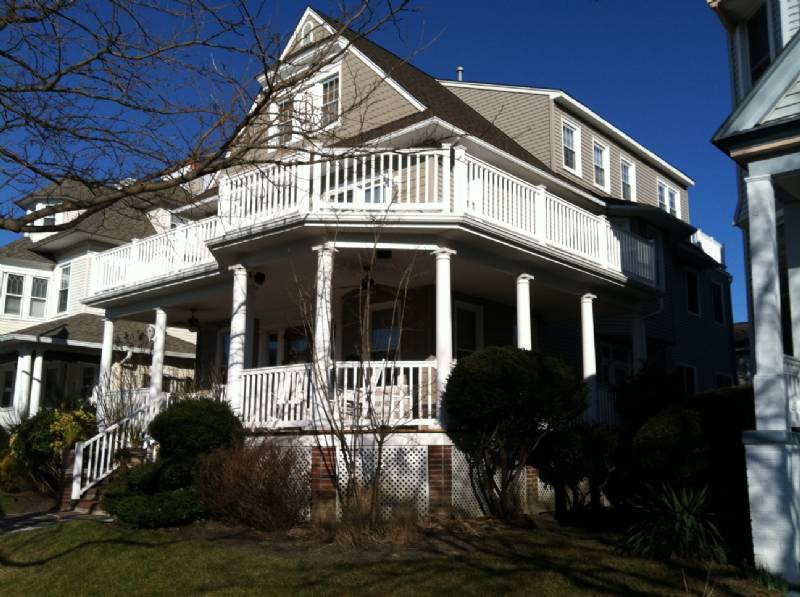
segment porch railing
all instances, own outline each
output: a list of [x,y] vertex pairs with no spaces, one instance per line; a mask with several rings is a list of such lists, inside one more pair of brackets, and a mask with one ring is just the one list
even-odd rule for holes
[[152,420],[168,403],[168,395],[164,394],[157,398],[145,401],[144,405],[132,415],[104,429],[90,439],[75,444],[71,498],[76,501],[90,488],[106,478],[117,469],[119,464],[115,456],[120,449],[131,447],[135,434],[145,438],[146,428]]
[[653,242],[611,225],[604,216],[595,214],[470,155],[454,157],[448,149],[383,151],[361,156],[344,156],[320,162],[274,164],[221,176],[218,216],[180,226],[167,232],[121,246],[97,255],[94,292],[101,292],[160,276],[189,270],[197,265],[215,262],[205,242],[244,226],[314,213],[340,216],[375,211],[409,214],[431,213],[472,215],[481,220],[594,264],[598,268],[614,271],[650,284],[657,283],[655,248]]
[[342,423],[359,427],[431,423],[439,417],[439,400],[436,378],[436,363],[432,361],[399,361],[395,362],[336,362],[328,373],[326,382],[330,386],[318,394],[315,390],[320,375],[315,374],[311,364],[305,364],[249,369],[244,372],[242,419],[245,425],[252,427],[308,427],[323,428],[334,423]]
[[206,241],[213,239],[221,232],[219,218],[215,216],[176,227],[166,232],[120,246],[96,255],[94,291],[99,292],[186,270],[193,267],[214,262],[214,258],[206,245]]

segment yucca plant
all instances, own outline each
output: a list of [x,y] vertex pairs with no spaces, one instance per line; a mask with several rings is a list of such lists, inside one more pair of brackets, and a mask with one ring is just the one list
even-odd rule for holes
[[707,487],[699,488],[684,487],[677,491],[672,485],[666,483],[657,488],[647,485],[647,495],[633,503],[641,519],[628,530],[624,546],[625,550],[632,555],[664,560],[668,560],[673,557],[705,561],[720,561],[724,559],[721,535],[712,520],[713,516],[707,509]]

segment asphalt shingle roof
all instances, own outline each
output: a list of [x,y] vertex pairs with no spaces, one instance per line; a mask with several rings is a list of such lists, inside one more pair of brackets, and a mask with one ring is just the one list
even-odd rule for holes
[[[88,313],[82,313],[63,318],[46,322],[12,332],[8,335],[23,335],[55,338],[80,342],[102,343],[103,327],[101,316]],[[135,347],[147,345],[146,328],[148,324],[123,320],[116,320],[114,326],[114,346],[122,346]],[[195,345],[167,334],[166,341],[166,351],[195,354]]]
[[4,246],[0,247],[0,259],[7,258],[22,260],[31,262],[47,264],[54,264],[55,260],[46,253],[39,253],[32,250],[35,245],[29,237],[23,237]]

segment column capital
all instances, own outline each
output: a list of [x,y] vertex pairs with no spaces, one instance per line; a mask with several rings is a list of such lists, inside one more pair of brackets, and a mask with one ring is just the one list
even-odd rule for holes
[[447,259],[449,260],[451,256],[456,254],[455,250],[444,247],[439,247],[430,253],[438,259]]
[[597,299],[597,296],[591,293],[586,293],[582,295],[580,299],[582,304],[583,303],[590,303]]
[[331,241],[318,245],[312,247],[312,251],[316,252],[320,254],[329,253],[334,253],[338,252],[335,242]]
[[235,264],[228,267],[228,270],[234,273],[235,274],[240,273],[242,272],[247,273],[247,269],[244,265],[240,264]]
[[535,276],[531,274],[524,273],[517,275],[517,283],[528,282],[535,280]]
[[103,323],[105,324],[109,323],[113,324],[115,322],[115,318],[105,315],[104,315],[102,319]]
[[34,350],[32,346],[25,344],[26,345],[21,345],[18,349],[18,356],[23,357],[31,356],[33,354],[33,350]]
[[750,184],[748,183],[768,182],[772,182],[772,174],[761,174],[759,175],[755,175],[744,177],[745,183]]

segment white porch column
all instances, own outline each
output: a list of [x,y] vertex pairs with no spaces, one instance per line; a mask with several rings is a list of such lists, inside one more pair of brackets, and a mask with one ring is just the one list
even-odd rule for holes
[[31,384],[31,371],[32,349],[26,346],[19,349],[15,382],[14,397],[14,405],[17,415],[21,418],[27,415],[29,406],[29,400]]
[[150,374],[150,389],[149,394],[151,399],[154,399],[161,395],[163,388],[163,376],[165,345],[167,320],[166,311],[161,308],[155,308],[155,317],[153,347]]
[[532,340],[530,302],[530,281],[534,279],[533,275],[526,274],[522,274],[517,277],[516,284],[517,318],[517,345],[519,349],[532,350]]
[[99,381],[100,391],[111,391],[111,375],[113,355],[113,345],[114,321],[108,318],[103,318],[103,331],[99,375]]
[[787,413],[787,399],[783,368],[783,349],[777,237],[774,191],[770,175],[746,177],[748,208],[749,236],[752,282],[755,367],[754,384],[757,429],[772,430],[787,430],[789,425]]
[[638,374],[643,368],[647,361],[647,340],[645,320],[641,317],[634,317],[631,322],[633,371]]
[[43,368],[43,350],[37,350],[33,362],[33,368],[31,382],[29,410],[29,416],[37,414],[40,408],[41,400]]
[[446,386],[453,360],[452,337],[452,307],[451,284],[451,256],[456,253],[452,249],[440,248],[433,253],[436,260],[436,288],[435,292],[436,310],[436,348],[438,388],[441,396]]
[[583,378],[586,385],[590,412],[594,408],[597,398],[597,372],[595,340],[595,331],[593,313],[593,301],[597,298],[594,294],[586,293],[581,298],[581,328],[582,350],[582,362]]
[[783,209],[784,241],[788,273],[788,284],[792,339],[792,353],[796,358],[800,358],[800,237],[797,233],[800,228],[800,202],[784,203]]
[[247,324],[247,302],[248,282],[247,269],[241,265],[235,265],[230,268],[233,274],[232,293],[232,312],[230,324],[230,333],[227,378],[227,399],[233,411],[238,414],[242,411],[244,396],[243,378],[245,355]]
[[335,248],[330,242],[316,248],[317,254],[316,293],[313,346],[314,374],[317,382],[323,385],[327,383],[331,362],[332,308],[332,286]]

